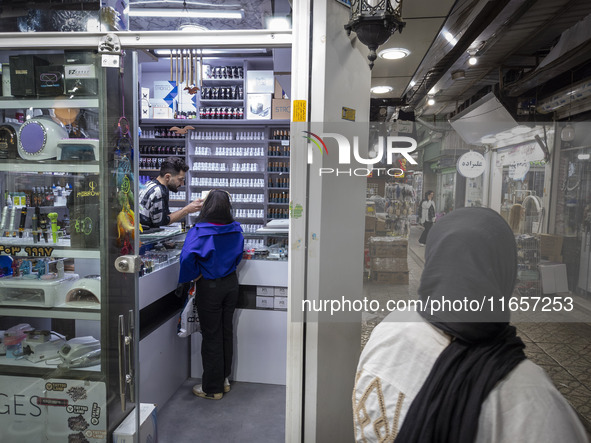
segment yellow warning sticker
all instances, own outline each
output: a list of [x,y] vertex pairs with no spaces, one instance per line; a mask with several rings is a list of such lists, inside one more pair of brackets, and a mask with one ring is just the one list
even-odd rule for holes
[[351,121],[355,121],[356,111],[355,109],[344,107],[342,107],[342,119]]
[[304,122],[306,121],[307,111],[307,105],[306,100],[294,100],[293,103],[293,122]]

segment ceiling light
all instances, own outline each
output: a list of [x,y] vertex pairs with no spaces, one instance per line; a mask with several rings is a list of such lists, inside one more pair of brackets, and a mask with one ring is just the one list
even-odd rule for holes
[[388,48],[383,50],[378,54],[380,58],[391,60],[400,59],[406,57],[410,54],[410,51],[404,48]]
[[591,158],[591,154],[587,153],[582,153],[584,154],[578,154],[577,156],[578,160],[589,160]]
[[393,89],[393,87],[389,86],[375,86],[370,89],[371,92],[375,94],[384,94],[392,91]]
[[[194,54],[195,53],[206,56],[211,56],[229,54],[236,54],[237,51],[243,54],[263,54],[267,53],[267,50],[263,48],[256,49],[256,48],[229,49],[223,49],[204,49],[194,50]],[[155,49],[154,54],[158,56],[170,56],[171,54],[176,55],[178,51],[177,49]]]
[[429,97],[427,101],[427,103],[429,106],[433,106],[436,103],[434,98],[433,97]]
[[203,26],[191,23],[187,23],[189,24],[182,24],[178,27],[180,31],[189,32],[197,32],[206,31],[209,29]]
[[198,18],[210,18],[243,19],[244,15],[244,11],[241,9],[191,9],[187,10],[179,9],[176,10],[159,8],[135,8],[129,10],[129,16],[140,17],[172,17],[177,18],[181,17]]
[[573,126],[569,123],[561,129],[561,140],[565,142],[569,142],[574,140],[575,136],[575,130]]
[[478,60],[476,56],[470,56],[468,63],[472,66],[476,65],[478,62]]
[[450,32],[446,31],[443,34],[446,40],[450,43],[455,46],[457,44],[457,40]]
[[416,81],[412,80],[410,83],[410,86],[411,88],[415,86],[416,85]]

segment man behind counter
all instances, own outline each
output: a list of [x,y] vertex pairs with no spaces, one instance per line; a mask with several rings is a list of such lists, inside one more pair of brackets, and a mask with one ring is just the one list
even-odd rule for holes
[[145,187],[141,190],[139,195],[140,217],[140,222],[143,227],[150,228],[165,226],[181,220],[189,214],[199,211],[203,203],[203,199],[197,199],[193,201],[186,206],[172,213],[169,211],[169,192],[177,192],[179,187],[185,184],[185,180],[186,172],[189,168],[181,157],[170,157],[162,162],[159,175],[147,183]]

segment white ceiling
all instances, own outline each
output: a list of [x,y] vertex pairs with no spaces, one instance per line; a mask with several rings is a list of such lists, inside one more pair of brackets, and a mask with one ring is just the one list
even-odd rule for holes
[[398,60],[386,60],[378,57],[372,71],[372,86],[384,85],[394,87],[393,91],[385,94],[371,94],[375,98],[400,98],[404,92],[412,77],[435,38],[439,33],[454,3],[454,0],[407,0],[402,6],[402,17],[406,24],[401,33],[395,32],[386,43],[379,48],[378,52],[387,48],[405,48],[411,52],[409,56]]

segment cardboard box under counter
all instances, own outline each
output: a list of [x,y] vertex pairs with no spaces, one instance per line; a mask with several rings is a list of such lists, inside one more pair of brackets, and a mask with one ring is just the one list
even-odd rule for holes
[[275,287],[274,290],[274,296],[287,297],[288,295],[288,288],[286,287]]
[[257,295],[256,298],[256,308],[259,309],[274,309],[274,298],[271,294],[271,296],[261,296]]
[[256,294],[258,295],[265,296],[273,296],[274,294],[274,288],[271,286],[257,286],[256,290]]
[[274,299],[274,309],[277,310],[287,310],[288,306],[288,297],[283,297],[275,296]]

